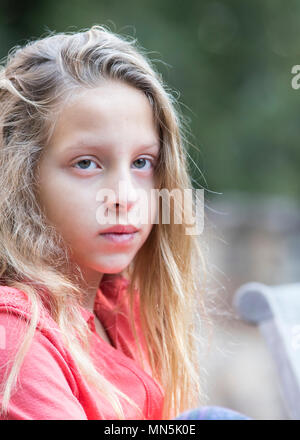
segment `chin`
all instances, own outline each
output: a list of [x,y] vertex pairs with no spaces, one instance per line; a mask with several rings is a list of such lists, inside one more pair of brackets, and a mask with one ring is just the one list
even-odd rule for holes
[[101,270],[99,268],[99,272],[103,273],[112,274],[118,274],[123,271],[129,266],[130,262],[126,264],[114,265],[109,265],[105,267],[102,267]]

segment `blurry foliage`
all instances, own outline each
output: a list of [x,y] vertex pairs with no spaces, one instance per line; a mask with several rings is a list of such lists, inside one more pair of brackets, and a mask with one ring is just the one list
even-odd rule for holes
[[190,126],[189,140],[194,146],[188,151],[205,176],[205,182],[195,165],[191,164],[196,187],[203,186],[210,190],[223,193],[230,189],[258,193],[278,193],[295,196],[299,194],[300,149],[298,145],[300,106],[300,91],[291,88],[291,67],[300,63],[300,36],[299,32],[300,2],[295,0],[225,0],[221,1],[205,0],[128,0],[57,0],[45,1],[31,0],[21,3],[11,0],[0,0],[0,58],[4,57],[13,46],[41,36],[48,30],[60,32],[80,30],[95,24],[104,24],[113,31],[124,35],[135,36],[148,53],[170,88],[179,99],[182,110]]

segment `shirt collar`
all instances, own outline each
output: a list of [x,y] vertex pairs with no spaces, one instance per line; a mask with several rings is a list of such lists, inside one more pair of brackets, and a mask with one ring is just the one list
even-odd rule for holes
[[80,309],[83,317],[86,321],[87,322],[91,319],[95,318],[94,317],[93,313],[91,312],[87,309],[81,306],[80,305]]
[[[103,295],[107,297],[114,297],[119,294],[120,289],[127,287],[129,284],[131,282],[122,275],[118,274],[104,274],[99,286],[96,298],[94,303],[99,303],[99,296]],[[94,322],[94,314],[90,311],[84,307],[80,306],[81,312],[83,317],[87,323]]]

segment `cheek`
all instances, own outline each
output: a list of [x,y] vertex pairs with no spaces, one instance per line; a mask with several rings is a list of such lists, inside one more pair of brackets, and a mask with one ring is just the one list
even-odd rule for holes
[[49,222],[55,226],[62,233],[65,238],[69,238],[75,234],[79,233],[88,226],[89,219],[93,220],[94,216],[96,220],[96,211],[93,218],[93,211],[92,201],[87,198],[80,188],[75,188],[72,184],[60,180],[57,175],[55,180],[51,179],[47,181],[43,180],[41,183],[39,194],[40,203]]

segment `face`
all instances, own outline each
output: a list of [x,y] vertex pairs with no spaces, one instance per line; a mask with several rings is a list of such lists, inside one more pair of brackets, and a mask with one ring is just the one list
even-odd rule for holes
[[[108,81],[93,89],[84,89],[62,108],[49,143],[45,148],[39,164],[38,172],[39,192],[38,197],[48,219],[61,234],[72,250],[72,258],[88,277],[95,278],[104,273],[118,273],[128,266],[149,235],[152,228],[156,211],[150,197],[150,190],[155,187],[154,168],[159,152],[159,139],[150,104],[143,92],[125,83],[114,81]],[[106,229],[116,224],[133,225],[139,230],[130,236],[116,236],[100,234]],[[144,219],[134,224],[129,218],[134,212],[138,213],[148,208],[147,224]],[[104,189],[115,195],[104,199],[96,195]],[[113,221],[105,224],[98,218],[103,218],[102,214]],[[119,192],[119,182],[122,183],[123,192]],[[131,217],[138,219],[139,215]],[[148,194],[146,198],[141,194]]]

